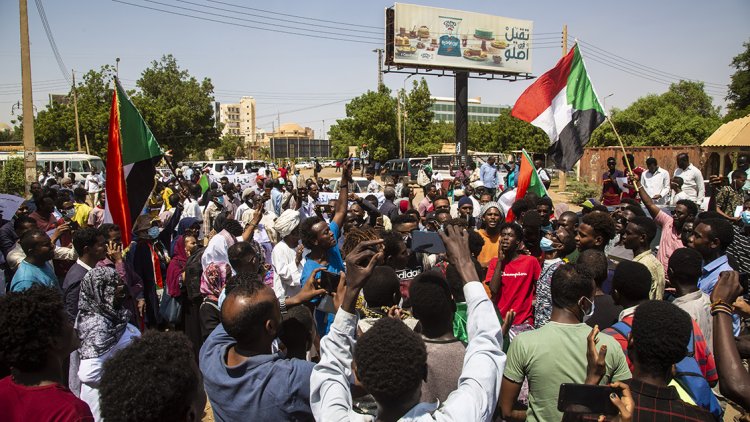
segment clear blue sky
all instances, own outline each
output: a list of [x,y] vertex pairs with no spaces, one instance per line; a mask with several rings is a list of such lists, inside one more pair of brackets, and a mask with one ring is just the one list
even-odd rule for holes
[[[282,123],[293,121],[320,131],[345,115],[345,100],[377,86],[377,59],[372,50],[381,46],[384,9],[394,3],[369,0],[347,0],[256,2],[233,0],[122,0],[134,4],[240,24],[248,27],[192,19],[107,0],[45,1],[44,5],[50,27],[65,65],[80,74],[121,58],[120,75],[126,86],[132,88],[141,71],[163,54],[173,53],[179,64],[197,78],[210,77],[216,87],[216,101],[235,102],[244,94],[257,97],[259,126],[270,130],[278,112]],[[606,107],[625,107],[640,96],[662,92],[679,77],[707,81],[716,106],[725,106],[726,85],[732,72],[729,63],[742,49],[742,43],[750,40],[750,2],[744,0],[706,1],[543,1],[527,2],[491,1],[440,1],[421,2],[425,5],[460,9],[534,21],[534,31],[538,36],[538,48],[533,51],[533,74],[539,76],[555,64],[561,53],[553,38],[566,23],[570,34],[609,53],[589,48],[583,50],[591,78],[601,98],[614,93],[606,101]],[[10,122],[12,105],[21,99],[18,1],[5,0],[0,5],[0,122]],[[67,93],[67,88],[45,34],[34,0],[28,0],[35,105],[39,111],[45,107],[48,93]],[[473,80],[469,84],[469,97],[481,96],[484,103],[512,105],[529,83]],[[453,97],[453,78],[427,77],[433,95]],[[383,81],[393,90],[401,88],[406,75],[386,74]],[[298,18],[227,6],[227,2],[305,18]],[[299,26],[313,37],[289,34],[300,31],[279,25]],[[271,23],[259,31],[260,25],[239,19],[254,20]],[[373,44],[345,42],[353,37]],[[342,22],[350,25],[326,23],[319,20]],[[327,35],[324,31],[351,35]],[[334,26],[339,30],[313,25]],[[335,39],[316,38],[315,34]]]

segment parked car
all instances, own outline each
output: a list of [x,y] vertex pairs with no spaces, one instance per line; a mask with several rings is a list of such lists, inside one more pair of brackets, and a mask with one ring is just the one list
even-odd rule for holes
[[310,162],[305,161],[301,161],[294,164],[297,169],[311,169],[313,168],[313,164]]
[[[356,177],[352,177],[355,187],[353,193],[363,193],[367,191],[367,188],[370,182],[366,178],[362,177],[358,177],[354,176]],[[340,179],[336,178],[330,180],[329,185],[331,192],[338,192],[339,189]]]
[[331,167],[331,168],[336,166],[336,160],[327,160],[322,162],[321,161],[321,166],[325,168],[326,167]]

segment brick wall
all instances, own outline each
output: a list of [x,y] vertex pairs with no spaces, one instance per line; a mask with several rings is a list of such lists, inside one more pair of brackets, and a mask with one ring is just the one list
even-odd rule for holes
[[[689,146],[649,147],[627,147],[626,151],[634,155],[636,164],[646,169],[645,160],[649,157],[655,157],[659,166],[672,174],[676,167],[676,156],[681,153],[688,153],[691,163],[703,171],[704,175],[708,174],[704,168],[709,164],[708,153],[703,151],[700,146]],[[584,154],[580,161],[580,178],[585,181],[599,183],[602,175],[607,169],[606,162],[609,157],[616,157],[618,170],[625,171],[622,161],[623,153],[621,147],[595,147],[584,149]]]

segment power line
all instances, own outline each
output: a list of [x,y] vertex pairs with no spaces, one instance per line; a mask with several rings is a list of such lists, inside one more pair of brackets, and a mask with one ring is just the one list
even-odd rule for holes
[[[309,26],[333,29],[343,31],[348,31],[360,33],[365,33],[383,35],[382,30],[378,32],[370,31],[366,31],[359,29],[340,28],[328,25],[317,24],[308,22],[303,22],[287,19],[275,18],[257,14],[237,11],[235,10],[222,8],[214,6],[209,6],[186,0],[175,0],[184,3],[191,4],[196,6],[229,12],[234,13],[238,13],[243,15],[257,17],[263,19],[298,24],[304,24],[305,26]],[[309,20],[312,18],[303,18]],[[255,9],[249,8],[251,10]]]
[[[36,80],[32,82],[35,84],[43,84],[53,82],[65,82],[65,80],[63,79],[54,79],[52,80]],[[21,87],[22,83],[18,82],[20,83],[8,83],[0,84],[0,90],[4,87]]]
[[607,56],[616,60],[620,60],[631,64],[631,67],[639,68],[666,76],[671,78],[675,78],[679,80],[684,80],[703,83],[707,86],[711,86],[715,88],[726,88],[726,85],[722,84],[708,82],[682,76],[657,69],[634,61],[610,52],[585,41],[580,39],[576,39],[571,36],[570,38],[583,44],[591,49],[599,51],[601,55]]
[[256,120],[276,116],[280,114],[290,114],[296,112],[322,107],[335,104],[341,103],[346,101],[350,101],[352,98],[341,100],[312,106],[291,110],[287,110],[265,115],[259,116],[256,117]]
[[[180,10],[203,14],[242,21],[252,23],[259,25],[265,25],[274,28],[274,32],[278,32],[277,28],[285,28],[303,31],[313,32],[315,34],[325,34],[349,37],[379,41],[382,41],[382,38],[377,38],[366,36],[345,34],[336,32],[326,31],[315,31],[295,26],[286,25],[275,23],[269,23],[256,20],[243,18],[211,12],[185,7],[165,3],[155,0],[143,0],[145,1],[163,6],[170,7]],[[187,3],[191,2],[183,1]]]
[[383,27],[355,24],[344,22],[335,21],[320,19],[313,18],[306,16],[301,16],[270,11],[268,10],[254,8],[230,3],[217,0],[207,0],[210,2],[231,6],[243,9],[256,11],[283,16],[315,21],[320,22],[336,24],[340,25],[357,27],[378,29],[383,30]]
[[41,0],[34,0],[39,14],[47,37],[53,51],[53,53],[63,76],[70,86],[71,82],[70,76],[66,67],[60,54],[52,33],[51,28],[48,22],[44,8]]
[[[260,28],[255,26],[240,24],[241,23],[229,22],[205,17],[197,16],[148,6],[136,4],[120,0],[111,0],[115,2],[135,7],[186,17],[211,22],[252,29],[278,33],[278,31],[270,29]],[[337,38],[325,36],[318,36],[301,33],[291,32],[286,32],[283,34],[293,35],[297,35],[311,38],[322,39],[328,39],[337,41],[357,43],[372,45],[382,45],[379,43],[341,38]]]

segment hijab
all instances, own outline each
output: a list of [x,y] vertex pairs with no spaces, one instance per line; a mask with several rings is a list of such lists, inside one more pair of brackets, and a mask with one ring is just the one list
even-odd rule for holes
[[184,236],[179,236],[176,241],[173,256],[168,267],[166,277],[166,285],[167,293],[172,297],[180,297],[180,278],[185,269],[188,257],[185,248]]
[[81,343],[79,349],[80,359],[88,359],[100,357],[110,351],[117,343],[123,334],[130,318],[130,313],[122,304],[116,308],[114,304],[117,285],[125,285],[114,268],[103,266],[91,269],[83,278],[80,285],[79,310],[76,325]]

